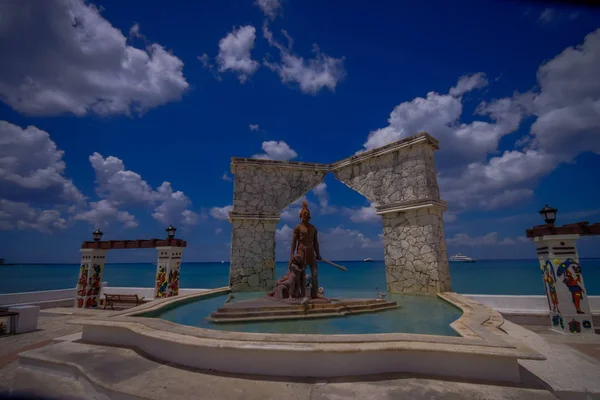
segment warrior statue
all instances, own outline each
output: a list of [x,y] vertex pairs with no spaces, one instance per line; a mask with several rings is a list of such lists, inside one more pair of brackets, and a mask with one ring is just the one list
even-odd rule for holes
[[293,231],[293,236],[290,253],[290,259],[294,259],[295,256],[299,256],[302,260],[303,266],[309,266],[311,273],[311,298],[315,299],[319,297],[318,291],[319,287],[318,280],[318,266],[317,261],[322,259],[320,253],[316,227],[309,223],[311,217],[307,202],[303,201],[301,210],[299,215],[302,222],[296,226]]

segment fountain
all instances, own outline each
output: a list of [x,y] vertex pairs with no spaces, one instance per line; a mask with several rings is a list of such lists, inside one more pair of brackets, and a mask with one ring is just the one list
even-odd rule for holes
[[[293,236],[287,273],[275,283],[275,288],[262,298],[245,300],[232,303],[228,301],[223,306],[206,318],[213,322],[242,322],[334,317],[386,310],[397,307],[397,303],[393,301],[387,301],[381,298],[371,299],[330,299],[325,297],[323,288],[319,287],[318,274],[318,261],[323,261],[347,272],[345,267],[336,264],[321,257],[317,231],[316,227],[309,222],[311,217],[307,202],[304,200],[300,213],[301,223],[296,226],[293,231]],[[310,293],[306,293],[307,284],[306,271],[307,266],[311,269],[310,282]]]
[[[209,369],[222,372],[273,376],[328,377],[362,375],[397,372],[435,375],[456,378],[508,382],[520,382],[519,359],[544,360],[543,356],[505,334],[500,328],[504,321],[499,313],[470,299],[451,292],[442,215],[446,205],[439,196],[433,153],[439,143],[425,132],[373,150],[367,151],[332,164],[322,164],[234,158],[231,165],[234,178],[234,203],[228,219],[233,224],[229,286],[194,294],[160,299],[110,317],[82,318],[71,323],[84,325],[82,339],[89,343],[133,347],[161,361],[194,368]],[[310,222],[310,212],[305,204],[300,213],[301,222],[294,230],[287,272],[275,281],[275,233],[280,211],[320,183],[330,170],[341,181],[377,204],[376,211],[382,218],[387,290],[387,296],[377,290],[365,297],[334,287],[321,288],[318,262],[343,267],[322,258],[317,229]],[[311,270],[311,290],[306,287],[306,268]]]

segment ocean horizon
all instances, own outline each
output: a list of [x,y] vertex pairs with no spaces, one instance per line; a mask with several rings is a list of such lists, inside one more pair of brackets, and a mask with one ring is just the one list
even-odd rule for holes
[[[523,295],[545,295],[538,259],[481,259],[474,263],[450,263],[450,271],[453,291],[466,294]],[[78,277],[79,263],[56,263],[32,264],[22,263],[0,265],[0,294],[74,288]],[[376,289],[385,290],[385,265],[383,261],[366,262],[362,261],[338,261],[336,263],[344,265],[348,268],[348,272],[341,271],[326,264],[319,264],[319,285],[325,288],[372,291]],[[213,288],[227,286],[229,279],[229,262],[182,262],[180,288]],[[105,263],[103,279],[109,286],[120,287],[154,287],[156,265],[150,262],[134,263]],[[587,295],[600,295],[600,258],[580,258]],[[286,271],[288,262],[276,262],[276,278],[281,277]]]

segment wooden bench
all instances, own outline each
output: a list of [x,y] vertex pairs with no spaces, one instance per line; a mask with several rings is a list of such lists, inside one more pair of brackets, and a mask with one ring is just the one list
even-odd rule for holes
[[110,305],[111,309],[114,310],[114,303],[129,304],[134,304],[137,306],[144,302],[144,297],[139,298],[137,294],[109,294],[105,293],[104,309],[106,309],[107,305]]

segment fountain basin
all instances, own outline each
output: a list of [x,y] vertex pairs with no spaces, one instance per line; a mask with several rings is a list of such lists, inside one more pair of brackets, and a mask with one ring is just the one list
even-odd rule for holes
[[518,359],[544,360],[543,356],[507,335],[499,329],[503,322],[502,316],[494,310],[454,293],[441,293],[438,297],[463,310],[462,316],[450,325],[459,337],[424,334],[402,333],[354,334],[291,334],[232,332],[188,326],[148,316],[200,300],[229,293],[229,287],[207,292],[154,301],[113,316],[80,319],[70,322],[83,325],[83,340],[92,343],[136,348],[159,360],[184,366],[230,373],[276,376],[315,377],[335,377],[399,372],[503,382],[520,382]]

